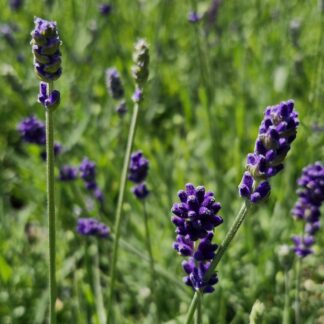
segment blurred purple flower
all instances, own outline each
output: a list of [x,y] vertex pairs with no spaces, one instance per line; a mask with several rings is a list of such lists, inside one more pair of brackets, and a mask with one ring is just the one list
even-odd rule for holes
[[107,238],[110,234],[110,228],[104,224],[93,218],[79,218],[78,221],[76,229],[79,234],[83,236],[95,236],[101,238]]
[[303,169],[301,177],[296,181],[300,187],[297,191],[299,197],[292,211],[293,217],[298,220],[302,220],[305,222],[304,235],[302,236],[294,236],[292,239],[295,245],[293,249],[297,256],[304,257],[314,252],[310,247],[315,243],[314,236],[320,228],[320,209],[324,199],[324,165],[320,162],[316,162],[313,164],[309,165]]
[[107,16],[111,13],[112,7],[110,4],[104,3],[99,5],[99,10],[101,14],[101,15],[106,16]]
[[71,181],[76,179],[78,175],[78,169],[75,167],[70,166],[66,165],[62,167],[61,166],[59,173],[59,180],[62,181]]
[[39,120],[34,116],[32,116],[25,119],[21,122],[20,123],[17,128],[20,134],[24,141],[35,144],[40,145],[44,145],[46,141],[45,127],[44,123]]

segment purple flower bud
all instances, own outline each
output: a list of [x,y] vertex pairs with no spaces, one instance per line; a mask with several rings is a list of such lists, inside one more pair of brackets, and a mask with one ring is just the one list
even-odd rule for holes
[[22,6],[24,1],[22,0],[10,0],[9,3],[11,10],[16,11],[20,10]]
[[107,16],[111,13],[112,7],[110,4],[104,3],[99,5],[99,10],[102,16]]
[[126,101],[125,100],[121,100],[123,101],[119,102],[118,106],[116,107],[116,111],[121,117],[127,113]]
[[188,17],[188,21],[191,23],[196,23],[200,21],[201,19],[203,17],[196,12],[192,11],[190,13],[189,11]]
[[141,89],[137,88],[136,88],[134,93],[132,97],[132,100],[136,103],[138,103],[142,101],[143,99],[143,91]]
[[135,196],[139,199],[144,199],[149,195],[149,191],[145,183],[141,183],[141,184],[136,185],[132,190]]

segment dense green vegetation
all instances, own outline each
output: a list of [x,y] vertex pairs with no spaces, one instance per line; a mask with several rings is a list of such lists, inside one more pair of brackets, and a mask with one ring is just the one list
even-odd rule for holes
[[[303,229],[289,214],[296,200],[296,180],[306,164],[324,160],[324,57],[324,3],[320,9],[321,1],[277,0],[221,1],[213,17],[211,13],[211,0],[198,1],[197,11],[206,14],[198,24],[189,24],[187,16],[192,7],[185,1],[160,0],[112,1],[112,12],[107,16],[100,15],[97,1],[56,0],[36,1],[26,0],[19,11],[11,10],[6,0],[0,0],[1,33],[0,44],[0,118],[1,122],[0,145],[0,323],[45,323],[48,309],[47,272],[47,229],[44,161],[40,157],[41,147],[23,142],[17,130],[17,124],[32,114],[44,121],[43,108],[37,101],[39,83],[34,74],[30,42],[34,16],[56,21],[62,41],[63,76],[54,84],[61,93],[61,105],[55,113],[55,140],[63,145],[63,152],[56,159],[57,169],[64,164],[78,166],[85,156],[97,163],[97,183],[104,193],[104,205],[102,209],[85,188],[82,181],[56,183],[57,215],[57,270],[58,292],[57,313],[58,323],[99,323],[98,308],[101,298],[106,305],[108,295],[110,262],[113,238],[102,240],[82,237],[75,232],[76,221],[79,216],[93,216],[113,228],[123,159],[132,110],[131,98],[134,88],[131,72],[133,46],[138,38],[145,38],[150,45],[151,60],[149,81],[145,89],[144,103],[140,110],[134,150],[141,150],[151,163],[147,182],[151,192],[146,204],[157,271],[155,303],[150,290],[150,272],[145,240],[143,206],[131,193],[131,182],[127,184],[122,225],[122,240],[120,244],[114,310],[117,323],[156,323],[157,313],[163,322],[183,324],[193,291],[182,283],[181,259],[171,246],[175,238],[174,227],[170,220],[172,203],[177,201],[177,191],[189,182],[215,192],[217,201],[221,201],[224,224],[216,229],[214,241],[220,243],[229,228],[242,201],[237,192],[244,168],[247,153],[252,152],[264,108],[290,98],[294,99],[301,123],[294,143],[285,163],[285,170],[271,180],[272,191],[269,199],[253,209],[217,269],[219,281],[213,294],[205,296],[203,302],[203,323],[248,323],[252,307],[257,299],[264,304],[263,319],[256,323],[281,323],[283,316],[285,289],[285,274],[289,285],[290,319],[293,323],[295,275],[294,265],[286,271],[277,253],[282,244],[291,244],[290,237]],[[301,310],[303,323],[322,323],[324,316],[323,293],[324,270],[321,229],[316,238],[315,253],[304,260],[301,283]],[[128,112],[122,119],[115,111],[115,103],[108,94],[105,83],[105,70],[113,65],[119,70],[126,90]],[[5,24],[11,27],[9,36],[2,31]]]

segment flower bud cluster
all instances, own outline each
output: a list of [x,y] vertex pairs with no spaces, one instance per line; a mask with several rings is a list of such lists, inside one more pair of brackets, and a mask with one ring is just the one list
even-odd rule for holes
[[204,293],[209,293],[214,290],[213,286],[219,281],[215,272],[206,280],[204,277],[209,268],[210,264],[214,257],[218,246],[212,243],[214,228],[222,224],[223,219],[217,214],[221,208],[220,203],[216,202],[212,192],[205,192],[205,188],[202,186],[195,187],[190,183],[186,185],[186,189],[178,192],[178,196],[181,202],[174,204],[171,211],[174,215],[171,220],[176,226],[176,231],[177,235],[176,240],[173,245],[174,249],[181,255],[189,258],[182,263],[183,268],[187,275],[184,278],[184,282],[195,290],[199,290]]
[[257,140],[256,140],[254,152],[247,156],[246,171],[239,186],[239,190],[240,196],[245,198],[253,203],[257,203],[264,199],[270,194],[271,188],[269,182],[269,178],[273,177],[284,168],[283,162],[290,149],[290,146],[296,137],[297,129],[299,122],[297,113],[294,108],[294,101],[289,100],[274,106],[267,107],[264,114],[264,118],[260,126]]

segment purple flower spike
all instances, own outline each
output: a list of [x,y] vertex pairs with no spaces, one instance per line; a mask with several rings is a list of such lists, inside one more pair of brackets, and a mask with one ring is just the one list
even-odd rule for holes
[[93,218],[79,218],[78,221],[76,229],[79,234],[83,236],[95,236],[101,238],[107,238],[110,234],[110,228],[104,224]]
[[121,81],[120,76],[116,68],[110,68],[106,70],[106,82],[107,88],[109,92],[113,99],[120,99],[123,97],[124,93],[124,89]]
[[59,174],[59,180],[62,181],[71,181],[76,179],[78,175],[78,169],[74,167],[66,165],[61,168]]
[[24,141],[35,144],[40,145],[44,145],[46,141],[45,126],[42,122],[35,117],[33,116],[32,116],[25,119],[19,124],[17,128],[22,137]]
[[290,145],[295,139],[299,122],[297,113],[294,109],[294,102],[289,100],[274,106],[267,107],[265,111],[263,120],[260,125],[258,137],[255,144],[255,148],[253,153],[248,154],[246,164],[247,172],[244,173],[242,180],[239,186],[239,194],[253,203],[257,203],[263,200],[266,196],[270,194],[271,188],[268,179],[274,176],[284,168],[283,162],[290,149]]
[[56,24],[55,22],[47,21],[36,17],[34,20],[35,25],[35,29],[31,32],[32,39],[31,43],[34,56],[34,66],[36,74],[41,80],[48,83],[56,80],[60,77],[62,73],[61,62],[61,54],[60,49],[61,43],[60,39],[58,35]]
[[172,212],[174,215],[171,220],[176,226],[176,233],[178,233],[176,240],[172,247],[181,255],[190,258],[182,264],[183,268],[187,275],[184,279],[185,284],[192,287],[195,290],[199,290],[204,293],[209,293],[214,290],[212,286],[218,282],[215,272],[207,282],[204,278],[205,274],[209,268],[211,260],[213,259],[218,246],[212,243],[214,228],[221,224],[224,220],[216,213],[221,209],[221,205],[215,201],[213,192],[207,192],[203,186],[194,187],[190,182],[184,190],[177,192],[181,203],[175,203],[172,208]]
[[302,236],[294,236],[292,239],[295,245],[293,250],[297,256],[303,258],[313,253],[313,250],[309,247],[314,244],[314,236],[320,228],[320,209],[324,199],[324,165],[320,162],[315,162],[315,163],[307,166],[303,169],[301,177],[296,181],[300,187],[297,191],[299,197],[294,207],[291,212],[294,218],[298,220],[302,220],[305,222],[304,235]]

